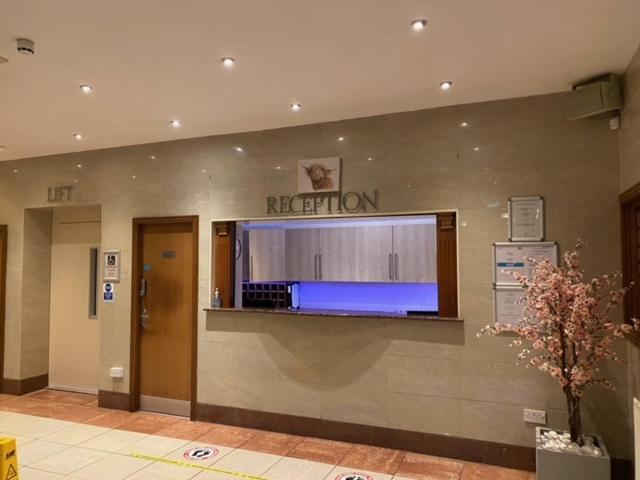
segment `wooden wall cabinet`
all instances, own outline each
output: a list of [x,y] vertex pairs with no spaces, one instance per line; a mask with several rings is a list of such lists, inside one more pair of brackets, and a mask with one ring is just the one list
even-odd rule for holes
[[355,264],[355,228],[326,228],[286,229],[286,281],[353,281],[353,272]]
[[350,227],[343,227],[339,228],[334,228],[318,229],[320,238],[319,241],[320,248],[318,262],[319,270],[319,280],[332,282],[347,281],[353,281],[355,262],[355,232],[356,228]]
[[414,224],[410,225],[389,225],[357,227],[355,253],[356,261],[355,278],[351,281],[374,282],[436,283],[437,278],[436,228],[433,224]]
[[393,269],[393,228],[389,225],[383,225],[381,226],[370,226],[356,227],[356,232],[355,237],[356,241],[355,254],[356,261],[355,276],[354,280],[362,282],[394,282]]
[[436,224],[418,224],[396,225],[381,225],[349,227],[270,229],[253,229],[249,231],[249,281],[254,282],[281,281],[375,282],[437,283]]
[[287,229],[285,234],[286,254],[286,281],[318,281],[318,271],[317,260],[319,252],[319,235],[317,229]]
[[251,229],[249,232],[249,276],[251,282],[268,282],[283,281],[286,275],[285,238],[285,231],[282,229]]
[[437,283],[436,225],[432,224],[417,224],[415,225],[399,225],[393,226],[393,259],[394,281],[409,283]]

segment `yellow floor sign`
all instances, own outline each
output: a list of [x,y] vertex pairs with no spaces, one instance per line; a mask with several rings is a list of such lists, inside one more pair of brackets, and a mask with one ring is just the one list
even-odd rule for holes
[[7,437],[0,437],[0,480],[19,480],[18,471],[17,452],[15,439]]

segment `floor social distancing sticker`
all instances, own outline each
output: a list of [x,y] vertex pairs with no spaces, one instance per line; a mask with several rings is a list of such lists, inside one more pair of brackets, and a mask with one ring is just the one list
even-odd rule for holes
[[372,480],[374,479],[370,476],[366,474],[362,473],[353,472],[351,473],[347,473],[338,475],[335,480]]
[[188,460],[206,460],[216,456],[219,452],[218,449],[211,447],[197,447],[189,449],[184,452],[183,457]]

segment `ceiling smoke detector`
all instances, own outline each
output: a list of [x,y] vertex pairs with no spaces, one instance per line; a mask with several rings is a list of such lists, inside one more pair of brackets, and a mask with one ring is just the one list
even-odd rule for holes
[[35,43],[31,40],[22,38],[17,40],[17,51],[22,54],[27,55],[34,55],[35,51]]

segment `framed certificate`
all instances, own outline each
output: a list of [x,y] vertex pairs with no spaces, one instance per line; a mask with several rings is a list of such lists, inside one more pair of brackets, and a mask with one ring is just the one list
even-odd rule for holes
[[108,282],[120,282],[120,250],[107,250],[103,252],[103,281]]
[[520,302],[525,292],[524,288],[512,286],[510,287],[496,287],[494,290],[494,323],[508,325],[506,324],[517,325],[524,317],[524,304]]
[[513,197],[508,200],[509,230],[508,237],[510,241],[532,241],[536,242],[543,241],[545,236],[544,225],[544,201],[542,197],[536,196],[530,197]]
[[518,286],[519,284],[510,272],[516,272],[529,278],[532,278],[533,272],[533,264],[525,260],[526,257],[538,258],[540,257],[547,258],[553,265],[558,266],[558,245],[554,242],[500,242],[493,245],[493,256],[494,284],[497,286]]

